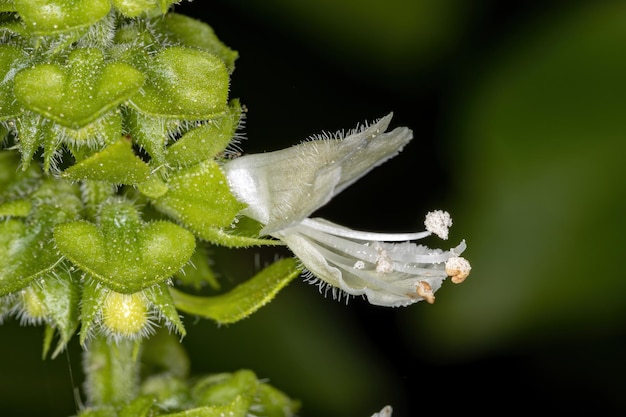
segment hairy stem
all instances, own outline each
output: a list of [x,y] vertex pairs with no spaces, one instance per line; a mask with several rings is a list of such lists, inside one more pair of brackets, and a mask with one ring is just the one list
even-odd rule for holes
[[139,360],[141,347],[139,341],[121,340],[113,343],[101,336],[90,340],[88,348],[83,353],[83,364],[85,375],[85,387],[88,405],[95,406],[117,404],[131,400],[136,397],[139,383]]

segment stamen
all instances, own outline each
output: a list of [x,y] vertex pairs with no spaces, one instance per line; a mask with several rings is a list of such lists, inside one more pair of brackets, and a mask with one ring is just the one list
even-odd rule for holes
[[456,284],[462,283],[468,276],[471,270],[471,265],[465,258],[461,257],[452,257],[446,261],[445,268],[446,274],[451,277],[451,281]]
[[315,219],[307,218],[301,221],[301,224],[326,233],[351,239],[366,241],[385,241],[390,242],[409,241],[422,239],[431,235],[431,231],[407,233],[383,233],[359,231],[351,229],[331,223],[322,219]]
[[381,245],[376,245],[376,249],[378,253],[376,260],[376,272],[383,274],[390,273],[394,271],[394,266],[391,258],[385,249],[380,246]]
[[[374,264],[377,262],[378,254],[374,247],[348,240],[336,235],[332,235],[318,230],[307,227],[308,223],[303,222],[298,225],[280,232],[276,237],[281,238],[288,234],[293,233],[300,234],[308,238],[327,246],[347,254],[356,259],[362,260]],[[398,248],[404,248],[404,251],[394,251],[391,255],[393,261],[401,263],[416,263],[433,264],[447,261],[450,257],[462,253],[466,246],[463,240],[458,246],[446,252],[440,251],[424,252],[428,248],[409,243],[396,244]],[[376,243],[383,244],[381,241]]]

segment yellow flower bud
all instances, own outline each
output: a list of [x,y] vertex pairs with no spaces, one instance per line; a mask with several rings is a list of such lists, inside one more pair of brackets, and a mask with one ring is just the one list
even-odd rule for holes
[[105,329],[111,332],[114,337],[119,337],[132,338],[144,335],[150,328],[150,312],[147,300],[141,292],[130,294],[124,294],[112,291],[106,297],[102,309],[102,323]]

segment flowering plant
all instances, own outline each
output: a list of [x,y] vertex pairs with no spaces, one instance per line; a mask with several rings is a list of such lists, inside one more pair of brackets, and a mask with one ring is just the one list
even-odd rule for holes
[[[434,294],[448,275],[457,283],[464,280],[471,268],[462,255],[465,242],[445,251],[411,243],[433,233],[446,240],[452,222],[448,213],[439,210],[427,213],[424,232],[391,234],[356,231],[310,215],[334,196],[374,168],[397,154],[413,137],[408,127],[389,130],[392,114],[343,134],[324,134],[284,150],[254,155],[237,156],[236,148],[245,112],[237,99],[228,98],[229,82],[238,53],[223,45],[207,24],[173,12],[174,0],[9,0],[1,2],[0,89],[0,218],[0,321],[16,316],[23,324],[44,325],[43,356],[57,357],[77,333],[84,353],[86,403],[79,416],[247,416],[290,416],[296,413],[300,404],[247,369],[192,380],[185,365],[159,363],[164,372],[141,376],[140,364],[152,360],[143,354],[148,345],[173,346],[187,334],[180,313],[205,317],[221,324],[237,322],[258,310],[301,273],[337,298],[363,295],[370,303],[385,306],[406,306],[422,300],[433,303]],[[222,291],[207,251],[211,244],[231,248],[286,245],[295,255],[276,261],[233,289]],[[390,416],[391,408],[386,406],[377,416]],[[207,287],[215,291],[210,296],[200,292]]]

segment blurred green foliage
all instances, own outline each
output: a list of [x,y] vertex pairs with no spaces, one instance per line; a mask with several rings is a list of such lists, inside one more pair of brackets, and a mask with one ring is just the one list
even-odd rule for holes
[[626,43],[625,3],[608,2],[589,4],[569,10],[524,31],[506,45],[471,85],[465,85],[463,94],[450,116],[455,123],[446,146],[451,153],[458,145],[464,157],[453,167],[458,196],[456,221],[467,237],[475,273],[470,286],[441,296],[442,304],[422,325],[428,327],[434,350],[455,356],[479,354],[522,344],[543,344],[547,339],[574,338],[615,331],[624,323],[626,284],[620,269],[626,205],[626,166],[623,162],[626,151],[626,58],[620,51]]

